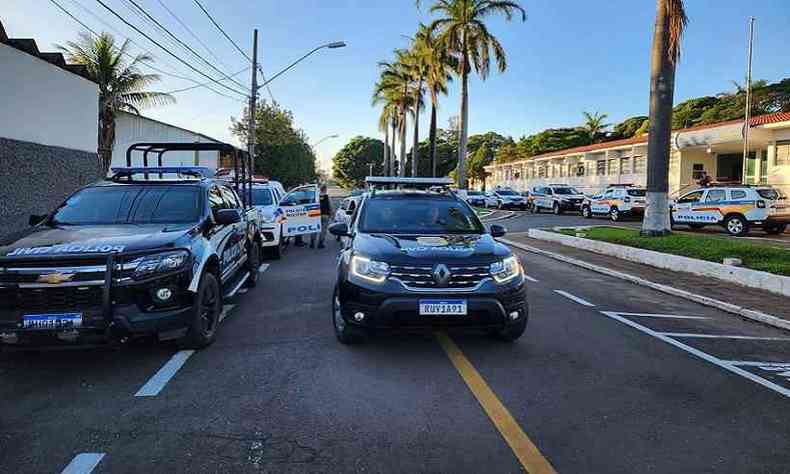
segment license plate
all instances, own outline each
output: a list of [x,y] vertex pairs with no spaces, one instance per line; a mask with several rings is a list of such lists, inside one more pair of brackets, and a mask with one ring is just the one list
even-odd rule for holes
[[51,329],[68,329],[82,327],[82,313],[57,313],[55,314],[29,314],[23,316],[23,327],[26,329],[40,329],[44,330]]
[[420,300],[419,305],[419,311],[420,315],[467,315],[467,301],[462,299],[452,299],[450,300]]

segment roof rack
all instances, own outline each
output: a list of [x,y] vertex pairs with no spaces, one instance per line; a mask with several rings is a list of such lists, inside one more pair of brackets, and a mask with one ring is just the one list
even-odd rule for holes
[[[127,177],[131,182],[132,174],[142,174],[147,178],[149,173],[163,174],[169,172],[160,170],[168,169],[181,171],[169,171],[175,174],[197,176],[201,179],[211,177],[210,169],[203,167],[163,167],[163,156],[166,152],[175,151],[214,151],[232,155],[233,161],[233,184],[236,191],[242,199],[246,207],[252,207],[253,160],[248,153],[226,143],[164,142],[142,142],[130,145],[126,152],[126,170],[136,170],[136,172],[113,176],[113,180],[118,180],[122,177]],[[132,156],[133,152],[142,152],[143,168],[132,167]],[[158,167],[149,167],[149,153],[156,154]]]
[[412,187],[428,187],[435,186],[448,187],[453,185],[454,181],[450,178],[425,178],[389,177],[369,176],[364,180],[369,187],[393,185]]
[[179,176],[196,178],[197,179],[202,179],[213,176],[210,168],[204,167],[116,167],[111,169],[113,174],[112,178],[115,182],[122,178],[141,174],[145,175],[154,174],[160,175],[160,179],[163,174],[174,174]]

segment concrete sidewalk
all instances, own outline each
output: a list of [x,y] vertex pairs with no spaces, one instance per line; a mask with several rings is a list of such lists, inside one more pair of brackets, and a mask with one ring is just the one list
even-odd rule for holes
[[525,234],[514,233],[507,235],[506,239],[542,250],[558,254],[656,283],[717,300],[733,305],[774,316],[790,322],[790,306],[786,297],[765,291],[746,287],[692,274],[661,269],[583,250],[559,244],[530,238]]

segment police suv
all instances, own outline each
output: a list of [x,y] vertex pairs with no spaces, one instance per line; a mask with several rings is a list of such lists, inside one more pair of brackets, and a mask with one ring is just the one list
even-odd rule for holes
[[[154,336],[161,340],[176,340],[184,347],[198,349],[213,343],[221,316],[223,298],[231,297],[245,284],[255,286],[258,276],[260,244],[252,210],[246,207],[240,196],[245,190],[225,182],[206,177],[211,172],[206,168],[146,166],[114,169],[111,178],[77,190],[47,216],[31,216],[31,228],[0,241],[0,346],[35,347],[102,344],[123,341],[140,336]],[[219,144],[184,144],[206,149],[235,152],[232,147]]]
[[[483,329],[509,342],[518,338],[525,332],[528,316],[525,281],[520,261],[508,248],[493,238],[505,235],[505,228],[492,224],[489,233],[466,202],[446,188],[452,184],[451,179],[369,177],[366,182],[374,188],[364,196],[350,224],[336,223],[328,228],[332,234],[343,237],[345,245],[339,256],[337,280],[332,300],[332,319],[337,339],[344,344],[356,343],[371,331],[395,329],[426,329],[455,327]],[[399,189],[376,189],[393,185]],[[439,186],[440,190],[420,189]]]
[[582,215],[586,218],[591,218],[595,215],[602,215],[607,216],[613,221],[617,222],[628,216],[640,216],[644,215],[646,204],[646,189],[641,187],[637,187],[630,185],[614,185],[607,188],[604,192],[585,198],[582,204]]
[[517,208],[523,210],[527,209],[527,200],[519,193],[510,188],[502,187],[498,187],[492,192],[497,201],[497,208],[502,209],[513,209]]
[[702,228],[708,225],[721,225],[731,236],[746,236],[752,227],[760,227],[769,234],[779,234],[785,231],[790,221],[790,207],[787,202],[787,197],[777,189],[765,186],[745,186],[717,186],[691,191],[679,197],[671,206],[671,214],[672,224],[684,224],[694,229]]
[[550,184],[545,186],[538,186],[533,188],[530,209],[533,213],[540,213],[542,209],[547,209],[557,215],[567,211],[580,211],[585,196],[580,192],[574,188],[566,184]]

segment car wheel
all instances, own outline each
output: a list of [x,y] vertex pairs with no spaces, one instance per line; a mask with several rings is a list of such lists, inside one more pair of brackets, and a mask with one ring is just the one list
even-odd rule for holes
[[583,206],[582,209],[582,215],[583,217],[588,219],[592,218],[592,215],[590,207],[586,206]]
[[342,316],[341,305],[337,286],[334,291],[332,303],[332,315],[333,325],[336,337],[339,342],[346,345],[358,344],[362,339],[357,331],[352,327],[346,323]]
[[735,215],[728,217],[725,221],[725,228],[728,233],[733,236],[744,236],[748,234],[749,230],[749,224],[747,220],[743,217],[739,215]]
[[216,331],[222,309],[222,296],[217,278],[214,274],[207,272],[202,276],[195,296],[191,313],[191,320],[188,325],[188,330],[185,336],[178,340],[178,345],[185,349],[202,349],[213,343],[216,337]]
[[524,333],[526,329],[528,321],[528,312],[525,312],[520,321],[514,324],[510,325],[499,331],[494,335],[500,340],[506,342],[512,342],[520,338]]
[[562,210],[559,204],[555,202],[553,206],[553,213],[556,215],[560,215],[562,214]]
[[776,235],[781,234],[786,231],[787,225],[788,224],[778,224],[776,225],[766,226],[764,229],[766,233],[770,234],[771,235]]
[[248,254],[247,267],[249,274],[245,286],[249,288],[255,288],[257,285],[259,276],[260,260],[260,246],[257,242],[253,242]]
[[610,218],[613,222],[617,222],[621,220],[621,215],[619,211],[616,207],[612,207],[610,211]]

